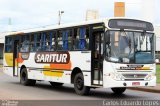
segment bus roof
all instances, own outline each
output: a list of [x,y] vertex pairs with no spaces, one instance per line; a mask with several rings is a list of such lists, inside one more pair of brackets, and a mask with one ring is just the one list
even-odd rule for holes
[[97,23],[103,23],[104,21],[108,21],[108,19],[96,19],[98,20],[93,20],[85,21],[77,23],[62,24],[60,25],[56,24],[58,25],[52,25],[41,27],[29,29],[25,29],[23,30],[10,33],[9,35],[12,35],[23,34],[21,33],[25,34],[29,33],[40,32],[49,30],[60,29],[66,28],[69,27],[67,28],[71,27],[82,26],[92,24],[97,24],[95,23],[99,24]]
[[[65,28],[70,27],[82,26],[92,24],[105,23],[109,21],[111,19],[125,19],[138,20],[136,19],[127,18],[119,17],[114,18],[116,17],[112,18],[108,18],[98,19],[86,21],[84,21],[77,23],[73,23],[65,24],[57,25],[59,24],[55,25],[51,25],[37,28],[27,29],[23,30],[10,33],[9,35],[25,34],[29,33],[40,32],[44,31],[57,29],[61,29]],[[105,26],[108,27],[108,24]],[[148,22],[146,21],[145,21],[143,22]]]

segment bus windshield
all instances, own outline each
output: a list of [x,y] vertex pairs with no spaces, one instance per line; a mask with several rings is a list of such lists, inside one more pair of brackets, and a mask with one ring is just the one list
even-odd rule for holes
[[123,31],[108,31],[106,35],[107,36],[106,39],[105,48],[106,46],[106,56],[108,60],[113,62],[128,63],[146,64],[153,63],[154,61],[154,35],[153,33],[141,32],[126,31],[122,30]]

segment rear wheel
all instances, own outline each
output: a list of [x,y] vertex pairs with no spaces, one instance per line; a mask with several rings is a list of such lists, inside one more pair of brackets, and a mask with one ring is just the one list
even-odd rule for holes
[[89,93],[90,89],[90,88],[84,85],[84,78],[82,73],[78,73],[78,75],[77,73],[74,79],[74,88],[76,93],[80,95],[87,95]]
[[114,93],[117,94],[123,94],[124,91],[125,93],[126,88],[120,87],[122,88],[111,88]]
[[63,84],[63,83],[51,82],[49,83],[54,87],[58,86],[62,86]]
[[34,80],[28,79],[28,76],[26,68],[24,68],[21,70],[20,77],[20,83],[26,86],[30,86],[28,85],[33,86],[36,84],[36,80]]

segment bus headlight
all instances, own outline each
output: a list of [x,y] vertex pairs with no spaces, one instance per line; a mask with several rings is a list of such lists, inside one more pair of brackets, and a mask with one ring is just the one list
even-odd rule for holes
[[110,75],[112,79],[117,80],[124,80],[124,78],[121,74],[117,73],[111,73]]

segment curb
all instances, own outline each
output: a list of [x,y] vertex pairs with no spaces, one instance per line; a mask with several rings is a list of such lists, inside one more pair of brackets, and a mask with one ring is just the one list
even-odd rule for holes
[[154,89],[148,88],[137,87],[135,88],[129,88],[127,89],[136,90],[148,92],[156,93],[160,93],[160,89],[156,89],[152,88]]

